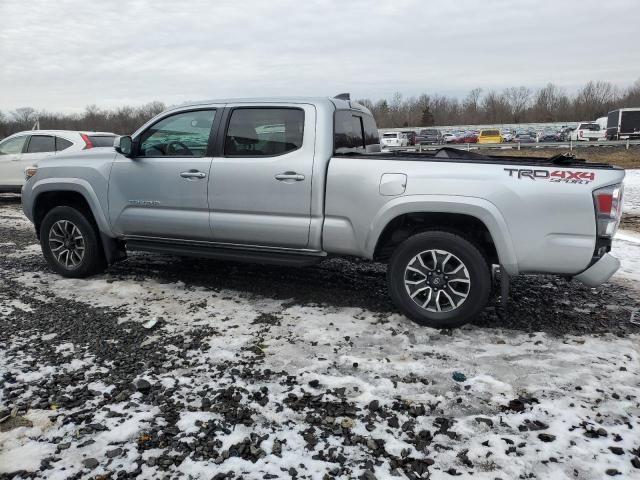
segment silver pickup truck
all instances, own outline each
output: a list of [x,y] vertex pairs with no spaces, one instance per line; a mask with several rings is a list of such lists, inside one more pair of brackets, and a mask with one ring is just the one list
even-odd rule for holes
[[110,264],[126,257],[127,249],[298,266],[312,265],[330,256],[352,256],[388,263],[388,288],[393,301],[404,314],[423,325],[441,328],[458,326],[473,319],[484,307],[491,293],[493,265],[499,265],[504,279],[519,274],[552,274],[573,277],[592,287],[606,281],[619,268],[619,261],[608,253],[621,216],[623,170],[606,165],[589,163],[560,155],[553,158],[495,157],[444,148],[434,153],[380,153],[378,130],[370,111],[343,95],[333,98],[243,99],[199,102],[164,111],[130,136],[119,137],[114,147],[45,159],[25,173],[28,178],[22,192],[24,213],[34,224],[46,260],[55,271],[67,277],[84,277],[101,272]]

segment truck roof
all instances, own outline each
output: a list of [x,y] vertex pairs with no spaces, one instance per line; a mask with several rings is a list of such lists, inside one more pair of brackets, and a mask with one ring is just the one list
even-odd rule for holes
[[367,108],[355,101],[329,97],[281,96],[283,97],[247,97],[233,98],[213,99],[189,102],[173,107],[167,110],[181,109],[192,106],[215,105],[233,103],[297,103],[330,105],[331,104],[338,110],[344,110],[355,109],[371,113]]

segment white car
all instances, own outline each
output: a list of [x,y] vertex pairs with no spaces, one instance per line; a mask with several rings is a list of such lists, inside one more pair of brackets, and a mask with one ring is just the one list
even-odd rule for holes
[[381,140],[381,144],[382,148],[387,147],[404,147],[408,146],[408,138],[406,134],[399,132],[387,132],[382,134]]
[[25,180],[25,169],[34,165],[40,160],[62,151],[66,152],[78,151],[98,147],[112,147],[117,134],[105,132],[87,132],[56,130],[33,130],[16,133],[0,141],[0,192],[12,192],[19,193]]
[[451,133],[444,133],[443,135],[443,139],[444,143],[454,143],[457,138],[455,134]]
[[514,133],[513,133],[509,130],[504,130],[502,131],[502,135],[503,137],[505,142],[512,142],[514,138]]

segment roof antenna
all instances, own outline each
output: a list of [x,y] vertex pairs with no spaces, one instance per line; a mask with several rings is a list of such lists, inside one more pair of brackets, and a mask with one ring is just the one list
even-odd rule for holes
[[345,100],[350,101],[350,93],[343,93],[336,95],[334,98],[342,100]]

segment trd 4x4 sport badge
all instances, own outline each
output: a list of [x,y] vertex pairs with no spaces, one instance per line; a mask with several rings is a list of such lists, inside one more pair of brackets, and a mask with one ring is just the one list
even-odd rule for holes
[[505,171],[508,172],[510,177],[517,177],[518,179],[527,178],[531,180],[547,180],[551,182],[560,183],[587,184],[595,180],[595,173],[587,171],[561,170],[550,171],[546,170],[542,170],[510,168],[504,168]]

